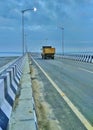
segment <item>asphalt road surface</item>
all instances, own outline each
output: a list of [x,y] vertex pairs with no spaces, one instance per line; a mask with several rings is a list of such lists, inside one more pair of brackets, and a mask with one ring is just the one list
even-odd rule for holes
[[[61,59],[56,58],[53,60],[49,59],[45,60],[42,60],[40,56],[34,55],[32,55],[32,56],[37,64],[40,66],[36,68],[39,70],[40,81],[41,79],[45,86],[45,98],[48,103],[51,104],[54,113],[56,117],[59,121],[62,128],[62,130],[84,130],[88,129],[89,130],[93,130],[93,64],[76,61],[64,59],[59,58]],[[41,71],[42,69],[44,72],[43,74]],[[68,103],[71,102],[72,104]],[[59,89],[58,91],[56,90]]]

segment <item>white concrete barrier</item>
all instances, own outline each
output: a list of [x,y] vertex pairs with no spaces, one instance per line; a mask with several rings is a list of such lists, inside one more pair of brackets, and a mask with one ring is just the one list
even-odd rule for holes
[[93,63],[93,56],[91,55],[76,55],[72,54],[74,55],[65,55],[61,56],[61,58],[73,60],[78,61],[89,63]]
[[21,78],[23,68],[25,61],[25,56],[23,57],[18,59],[15,63],[10,66],[5,70],[4,71],[0,76],[0,130],[7,130],[7,126],[11,115],[13,104],[15,100],[16,95],[18,88],[19,83]]
[[1,105],[3,100],[4,94],[4,86],[3,83],[4,85],[4,80],[2,79],[0,79],[0,107]]

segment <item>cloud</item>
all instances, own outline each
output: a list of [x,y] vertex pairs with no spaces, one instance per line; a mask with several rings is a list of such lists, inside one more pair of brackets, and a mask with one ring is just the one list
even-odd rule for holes
[[[26,0],[23,1],[23,0],[18,1],[20,0],[8,0],[5,2],[0,1],[0,13],[1,11],[0,15],[2,15],[4,17],[14,19],[21,17],[21,10],[28,8],[29,8],[33,7],[34,3],[36,3],[38,10],[37,9],[37,14],[41,14],[37,17],[40,19],[42,24],[42,20],[45,24],[49,24],[49,21],[53,23],[54,21],[54,24],[59,21],[61,21],[65,22],[67,20],[75,19],[79,17],[80,17],[80,13],[79,8],[82,12],[82,7],[84,11],[84,9],[83,4],[85,6],[87,4],[92,3],[92,0],[59,0],[53,1],[51,0],[47,1],[43,0],[39,0],[35,2],[33,1],[35,0],[30,1]],[[29,17],[31,14],[32,13],[28,13],[27,12],[25,17]]]
[[39,24],[35,24],[31,26],[29,25],[25,26],[25,30],[31,31],[35,31],[38,32],[36,31],[43,32],[43,31],[48,32],[53,31],[57,29],[58,28],[50,25],[46,26],[47,25],[39,25],[41,24],[37,25]]
[[[54,23],[54,24],[58,22],[58,19],[63,21],[69,18],[75,17],[73,15],[73,4],[72,0],[58,0],[54,1],[50,0],[51,1],[44,1],[40,0],[36,2],[38,3],[36,4],[38,8],[37,13],[38,14],[37,19],[41,19],[41,23],[44,24],[49,24]],[[7,20],[7,18],[16,19],[21,17],[21,11],[22,9],[31,8],[31,6],[33,6],[32,2],[33,3],[34,3],[33,0],[32,1],[24,0],[25,1],[21,0],[20,1],[18,0],[14,0],[16,1],[11,0],[7,0],[7,2],[3,3],[5,2],[0,2],[1,6],[0,5],[1,9],[0,8],[2,17],[5,17]],[[25,17],[29,18],[32,14],[33,17],[34,13],[27,12],[25,16]],[[2,8],[5,7],[4,9]]]
[[20,7],[22,7],[24,3],[22,2],[24,1],[21,1],[17,0],[19,1],[15,0],[9,0],[9,2],[13,5]]
[[9,26],[0,26],[0,30],[3,29],[1,30],[6,30],[13,31],[15,29],[13,27]]
[[32,26],[28,26],[24,28],[31,31],[39,31],[43,29],[43,27],[39,25],[34,25]]
[[[46,37],[50,39],[56,39],[60,40],[61,38],[61,30],[58,29],[57,26],[62,25],[64,25],[65,31],[65,40],[69,41],[70,39],[72,43],[68,42],[67,41],[67,45],[73,46],[77,44],[78,47],[78,43],[74,42],[76,41],[80,41],[79,43],[83,45],[86,44],[88,44],[88,42],[80,42],[83,41],[93,41],[92,34],[93,34],[93,30],[92,26],[93,22],[93,0],[5,0],[1,0],[0,3],[0,28],[1,32],[6,33],[10,33],[11,36],[12,31],[14,30],[17,36],[21,32],[22,22],[22,15],[21,11],[28,8],[32,8],[35,6],[37,7],[37,11],[35,12],[26,12],[24,16],[25,23],[25,31],[30,34],[31,32],[32,39],[34,38],[35,40],[41,38],[42,40],[44,36],[45,39]],[[10,36],[10,41],[11,41],[11,37]],[[15,40],[16,43],[16,39],[12,39]],[[18,30],[19,32],[15,31]]]

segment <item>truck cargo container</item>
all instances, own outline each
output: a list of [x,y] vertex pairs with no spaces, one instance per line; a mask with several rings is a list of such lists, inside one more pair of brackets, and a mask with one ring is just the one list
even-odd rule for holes
[[41,52],[42,59],[54,59],[55,52],[55,48],[54,48],[51,46],[43,46],[42,49],[42,54]]

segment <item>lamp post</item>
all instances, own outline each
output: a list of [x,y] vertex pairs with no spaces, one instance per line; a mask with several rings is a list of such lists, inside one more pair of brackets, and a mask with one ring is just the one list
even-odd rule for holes
[[35,8],[31,8],[33,9],[26,9],[21,11],[22,13],[22,51],[24,56],[24,47],[25,49],[24,40],[24,13],[28,11],[36,11],[38,9]]
[[27,34],[24,34],[24,46],[26,53],[28,52],[26,39],[27,38]]
[[64,55],[64,27],[59,27],[62,31],[62,55]]

